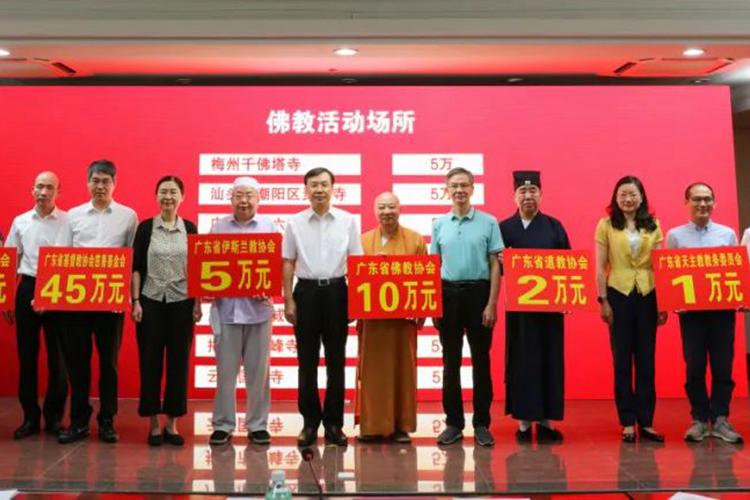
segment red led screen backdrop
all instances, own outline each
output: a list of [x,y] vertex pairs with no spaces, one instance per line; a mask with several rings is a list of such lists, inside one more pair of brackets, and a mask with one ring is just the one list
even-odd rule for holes
[[[306,207],[301,175],[311,167],[327,166],[337,174],[334,204],[356,214],[363,231],[374,228],[373,199],[385,190],[394,191],[402,200],[402,224],[429,236],[432,219],[450,210],[442,176],[452,167],[463,166],[477,175],[473,204],[502,220],[514,212],[511,170],[536,168],[542,172],[542,210],[562,220],[574,249],[592,250],[595,225],[604,214],[616,179],[629,173],[640,177],[664,230],[687,221],[682,190],[694,179],[712,183],[718,200],[714,220],[738,228],[729,88],[657,87],[215,87],[189,88],[151,87],[0,87],[0,166],[2,170],[0,230],[6,234],[14,216],[32,207],[31,187],[37,171],[54,169],[63,181],[58,205],[66,210],[87,200],[86,167],[94,159],[109,158],[118,166],[114,199],[135,209],[141,219],[156,215],[155,183],[162,175],[177,174],[185,181],[186,195],[180,214],[198,224],[200,233],[207,232],[214,218],[229,213],[228,189],[235,175],[252,175],[262,183],[260,212],[270,216],[281,231],[289,215]],[[566,397],[571,398],[612,398],[612,364],[607,330],[596,313],[578,312],[566,316]],[[275,399],[294,399],[297,382],[295,339],[278,303],[271,349],[271,382]],[[684,369],[676,315],[671,315],[666,326],[659,329],[657,351],[657,395],[683,397]],[[429,321],[418,337],[418,387],[421,400],[439,399],[442,374],[439,337]],[[192,397],[212,397],[215,383],[212,340],[206,316],[196,329],[190,379]],[[136,397],[138,392],[138,361],[133,325],[128,318],[120,359],[121,396]],[[17,383],[15,337],[4,322],[0,334],[2,396],[15,395]],[[492,364],[496,398],[504,398],[504,313],[502,300],[493,339]],[[747,394],[743,334],[738,335],[735,374],[739,395]],[[347,388],[354,387],[357,341],[353,326],[347,347]],[[471,390],[470,361],[467,347],[462,375],[467,393]]]

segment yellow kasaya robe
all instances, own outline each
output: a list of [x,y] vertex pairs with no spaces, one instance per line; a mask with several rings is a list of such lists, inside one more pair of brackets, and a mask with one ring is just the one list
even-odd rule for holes
[[[409,433],[416,431],[416,344],[417,326],[414,321],[403,319],[365,320],[360,322],[358,373],[358,385],[355,414],[355,419],[359,422],[361,435],[372,435],[389,436],[397,430]],[[424,255],[428,253],[424,240],[417,232],[399,226],[398,231],[383,246],[381,229],[377,228],[362,235],[362,244],[365,255]]]

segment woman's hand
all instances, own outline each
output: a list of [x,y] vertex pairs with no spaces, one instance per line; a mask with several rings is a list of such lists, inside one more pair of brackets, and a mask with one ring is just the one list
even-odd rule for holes
[[192,314],[193,320],[196,324],[197,323],[201,320],[202,316],[202,312],[201,301],[197,299],[196,299],[194,303],[193,311]]
[[657,321],[657,326],[662,326],[667,323],[668,317],[668,312],[666,311],[660,311],[658,312]]
[[609,325],[611,325],[613,321],[613,312],[611,307],[605,298],[600,305],[600,316],[603,321]]
[[142,321],[142,307],[139,301],[135,301],[133,304],[131,312],[131,316],[134,322],[138,323]]

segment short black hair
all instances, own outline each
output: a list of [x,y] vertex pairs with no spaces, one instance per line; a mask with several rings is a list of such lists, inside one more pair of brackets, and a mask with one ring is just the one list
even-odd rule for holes
[[333,173],[328,169],[324,167],[317,167],[308,171],[304,176],[304,185],[306,186],[310,178],[318,176],[322,174],[327,173],[330,177],[332,186],[335,182],[335,177]]
[[472,172],[462,167],[455,167],[448,172],[445,177],[447,183],[453,176],[461,174],[467,175],[471,184],[474,184],[474,176]]
[[684,197],[685,201],[689,201],[690,197],[690,192],[694,187],[699,186],[704,186],[708,188],[711,192],[712,197],[715,201],[715,197],[714,190],[708,183],[700,181],[701,182],[694,182],[687,186],[684,193]]
[[184,184],[182,180],[178,176],[174,175],[166,175],[158,180],[156,184],[155,193],[158,194],[159,188],[162,183],[167,182],[174,182],[178,187],[181,194],[184,195]]
[[96,173],[100,173],[110,175],[114,181],[116,174],[116,168],[115,164],[111,161],[106,159],[101,159],[93,162],[89,165],[87,172],[87,180],[91,180],[92,176]]

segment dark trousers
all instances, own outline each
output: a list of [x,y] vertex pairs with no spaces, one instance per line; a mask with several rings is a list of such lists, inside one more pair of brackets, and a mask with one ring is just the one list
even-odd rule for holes
[[[298,402],[299,410],[303,417],[305,427],[318,427],[321,422],[326,426],[342,426],[345,388],[345,349],[348,333],[347,300],[347,286],[344,280],[336,281],[326,286],[319,286],[315,281],[299,280],[293,294],[297,309],[297,322],[295,330],[299,368],[298,375]],[[318,391],[317,372],[319,363],[321,340],[325,350],[327,382],[324,404],[322,410]]]
[[464,282],[442,282],[443,316],[440,321],[439,336],[443,351],[443,376],[442,399],[447,425],[463,429],[465,424],[460,372],[462,357],[463,336],[465,331],[471,352],[473,383],[473,402],[474,412],[472,422],[474,426],[490,426],[490,408],[493,397],[493,392],[490,368],[490,351],[492,343],[492,329],[482,325],[482,315],[489,298],[490,281]]
[[[153,416],[163,412],[172,418],[184,415],[187,410],[188,371],[189,359],[193,338],[194,324],[192,315],[194,303],[193,299],[169,303],[153,300],[141,295],[140,302],[143,312],[141,322],[136,324],[137,336],[140,364],[140,389],[139,416]],[[162,405],[161,392],[165,355],[166,357],[166,380]]]
[[[609,287],[607,293],[608,300],[613,312],[613,322],[610,329],[610,338],[614,364],[615,399],[620,425],[625,426],[638,425],[649,428],[653,422],[656,398],[655,383],[655,353],[657,322],[657,311],[655,291],[643,296],[634,290],[627,296]],[[635,387],[633,387],[633,370],[635,370]]]
[[[735,311],[700,311],[680,313],[680,324],[684,358],[686,365],[686,380],[685,387],[691,406],[691,414],[693,419],[703,422],[714,421],[719,416],[728,416],[731,397],[735,384],[732,379],[735,333]],[[711,378],[711,394],[709,398],[706,385],[707,360],[710,360]]]
[[99,361],[99,387],[100,409],[97,417],[99,422],[111,420],[117,414],[118,374],[118,357],[121,344],[123,324],[123,314],[106,312],[72,312],[66,314],[67,331],[63,337],[63,349],[70,378],[71,390],[71,402],[70,419],[73,426],[87,425],[92,412],[89,399],[91,380],[91,359],[93,343],[96,344]]
[[[42,413],[47,424],[58,423],[62,420],[65,409],[65,402],[68,390],[67,377],[61,346],[64,329],[60,313],[50,312],[39,314],[32,309],[31,303],[34,297],[35,278],[22,274],[17,290],[15,306],[17,348],[19,361],[19,376],[18,397],[24,413],[24,421],[39,422]],[[47,368],[48,374],[47,389],[42,410],[40,410],[38,399],[38,362],[40,347],[40,331],[43,327],[47,354]]]

